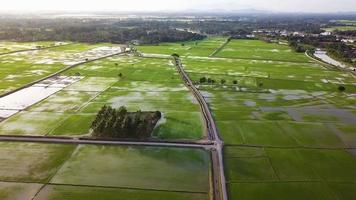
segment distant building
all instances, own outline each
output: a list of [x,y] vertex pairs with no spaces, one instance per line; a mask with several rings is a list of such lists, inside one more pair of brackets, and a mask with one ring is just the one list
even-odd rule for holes
[[340,40],[344,43],[348,43],[352,44],[356,42],[355,41],[354,39],[342,39]]
[[319,34],[322,36],[329,36],[333,34],[330,32],[324,32]]

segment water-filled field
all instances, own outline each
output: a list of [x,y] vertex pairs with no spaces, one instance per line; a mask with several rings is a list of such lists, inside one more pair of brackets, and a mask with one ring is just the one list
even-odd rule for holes
[[[175,43],[137,47],[144,54],[160,54],[165,56],[150,55],[146,57],[129,55],[112,57],[80,65],[62,73],[60,77],[76,80],[64,85],[55,81],[50,84],[41,83],[35,86],[50,89],[55,86],[61,88],[29,104],[24,104],[15,111],[1,107],[0,134],[5,135],[56,136],[90,136],[90,126],[100,108],[106,104],[116,108],[124,105],[131,111],[162,111],[162,116],[150,139],[181,140],[200,140],[205,138],[201,112],[198,103],[181,79],[169,55],[176,53],[181,55],[184,68],[208,103],[225,146],[224,151],[225,173],[230,199],[352,199],[355,190],[356,144],[356,91],[355,78],[352,74],[331,70],[311,61],[303,54],[295,53],[287,46],[255,40],[233,40],[222,46],[226,42],[226,38],[215,37],[196,42]],[[0,181],[0,199],[30,199],[40,190],[34,200],[85,199],[97,198],[114,199],[119,196],[125,199],[154,199],[207,200],[211,191],[210,184],[211,165],[209,151],[185,148],[121,147],[113,146],[18,143],[1,142],[0,147],[1,152]],[[38,75],[33,71],[27,71],[29,64],[52,73],[68,65],[113,51],[83,44],[74,44],[36,52],[13,54],[0,62],[9,62],[0,72],[7,76],[17,70],[29,75],[9,80],[2,78],[3,93],[46,75]],[[10,67],[25,61],[19,54],[33,60],[15,69]]]
[[0,62],[1,66],[0,71],[0,78],[1,82],[0,87],[0,95],[45,77],[58,71],[68,66],[88,60],[93,59],[112,54],[116,52],[120,52],[120,48],[111,49],[105,46],[108,44],[98,44],[94,45],[84,44],[69,44],[48,49],[22,52],[4,55],[0,55]]
[[49,42],[51,41],[43,42],[14,42],[4,41],[0,41],[0,54],[10,53],[13,52],[25,50],[33,50],[42,48],[51,47],[55,46],[69,44],[65,42]]
[[6,120],[0,124],[1,134],[32,135],[41,135],[84,136],[90,134],[90,126],[98,111],[105,105],[109,105],[115,108],[126,106],[129,111],[158,111],[162,112],[163,116],[152,135],[153,138],[166,139],[199,139],[204,137],[203,128],[199,106],[192,95],[183,84],[173,64],[171,59],[147,58],[141,58],[129,56],[117,56],[78,66],[62,74],[71,77],[79,76],[84,78],[66,87],[62,90],[53,95]]
[[[225,145],[225,169],[230,199],[349,199],[355,186],[356,175],[354,171],[356,164],[356,153],[354,149],[356,144],[355,126],[356,112],[355,78],[352,74],[336,71],[330,71],[315,63],[302,62],[305,58],[300,55],[294,56],[286,49],[279,53],[281,59],[274,59],[274,51],[264,51],[273,47],[260,41],[232,41],[231,47],[237,47],[241,45],[255,50],[251,51],[240,50],[246,55],[241,56],[238,51],[221,51],[218,56],[223,55],[230,58],[209,58],[191,59],[183,58],[183,64],[186,70],[208,102]],[[209,79],[215,81],[214,83],[206,81]],[[229,44],[224,48],[229,48]]]

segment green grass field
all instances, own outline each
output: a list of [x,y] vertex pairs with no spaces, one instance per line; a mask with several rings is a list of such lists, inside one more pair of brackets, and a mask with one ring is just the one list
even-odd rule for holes
[[329,32],[340,31],[355,31],[356,29],[356,25],[354,26],[336,26],[325,28],[322,29]]
[[162,54],[171,55],[174,53],[176,53],[181,56],[201,56],[206,57],[210,55],[221,46],[225,42],[227,38],[221,37],[211,37],[200,41],[196,41],[177,43],[163,43],[156,46],[138,46],[138,50],[143,53],[150,54]]
[[0,182],[0,199],[5,200],[16,200],[27,199],[35,196],[37,191],[41,188],[42,185],[40,184],[19,183],[1,182]]
[[258,40],[231,40],[216,56],[218,57],[235,58],[255,60],[271,60],[278,61],[301,62],[309,62],[309,60],[304,54],[300,53],[293,52],[289,47],[285,45],[281,45],[273,43],[268,43]]
[[167,190],[208,193],[209,188],[209,155],[200,150],[154,148],[111,147],[101,146],[80,146],[77,150],[56,175],[52,179],[51,183],[99,186],[131,188],[162,190]]
[[62,163],[70,156],[74,149],[74,146],[70,145],[45,144],[31,143],[18,143],[2,142],[0,145],[1,162],[0,169],[0,181],[13,182],[25,182],[44,183],[48,181],[56,172],[59,168]]
[[95,199],[99,198],[116,199],[119,195],[121,199],[166,199],[207,200],[209,195],[209,180],[210,158],[208,153],[203,150],[191,149],[136,147],[126,147],[83,145],[78,146],[74,145],[30,143],[21,143],[1,142],[0,147],[1,152],[0,181],[0,198],[8,200],[19,199],[32,199],[36,194],[36,199],[56,200],[63,199]]

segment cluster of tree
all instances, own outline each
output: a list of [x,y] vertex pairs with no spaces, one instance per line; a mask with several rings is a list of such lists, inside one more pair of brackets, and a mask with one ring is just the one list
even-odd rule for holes
[[[195,18],[189,17],[187,12],[187,17],[177,16],[170,16],[160,15],[160,18],[149,16],[141,16],[137,18],[114,18],[118,15],[114,13],[106,18],[87,18],[83,19],[77,18],[23,18],[19,17],[9,18],[0,18],[0,39],[5,40],[30,41],[43,40],[67,40],[92,43],[101,42],[123,43],[137,40],[145,44],[156,44],[160,42],[174,42],[204,39],[202,34],[217,35],[225,35],[239,38],[250,33],[255,30],[286,30],[292,32],[294,31],[317,34],[323,31],[319,28],[328,25],[332,26],[331,19],[351,19],[355,16],[316,15],[280,14],[228,14],[220,15],[208,14],[208,16],[196,14],[190,14]],[[354,34],[346,32],[342,34]]]
[[134,112],[128,112],[125,107],[121,107],[117,110],[109,106],[103,106],[97,115],[91,126],[92,132],[92,136],[96,137],[113,138],[133,138],[142,139],[150,137],[152,132],[155,127],[157,123],[161,118],[161,112],[158,111],[154,112],[144,112],[140,111]]
[[315,48],[312,46],[307,44],[303,44],[296,41],[291,41],[289,44],[293,50],[299,53],[303,53],[307,51],[315,51]]
[[338,60],[352,64],[354,66],[356,66],[356,60],[355,62],[356,54],[356,48],[345,44],[341,42],[337,42],[335,43],[329,44],[326,49],[329,56],[330,55],[332,57],[337,59]]
[[36,19],[31,20],[33,21],[23,20],[29,22],[27,23],[19,22],[15,20],[4,22],[0,20],[0,40],[29,41],[68,41],[94,43],[104,42],[117,43],[127,43],[135,40],[143,44],[157,44],[161,42],[175,42],[197,40],[204,39],[206,36],[191,32],[178,30],[169,26],[147,26],[145,22],[141,22],[143,26],[135,26],[131,27],[123,26],[119,23],[111,21],[110,19],[104,20],[94,20],[79,21],[75,19],[70,20],[54,19],[50,20]]
[[[204,77],[202,77],[199,79],[199,83],[202,84],[208,83],[209,84],[214,84],[217,82],[213,79]],[[225,85],[227,81],[225,79],[221,79],[220,82],[220,84],[224,85],[224,83]],[[233,84],[235,85],[239,83],[238,82],[237,80],[233,80],[232,83]]]
[[328,44],[332,43],[337,42],[337,40],[336,36],[331,35],[329,36],[318,36],[316,37],[314,36],[309,35],[304,37],[298,36],[290,36],[286,38],[289,42],[292,45],[290,46],[297,44],[303,44],[313,46],[319,48],[325,48]]
[[337,30],[335,31],[336,35],[343,36],[356,37],[356,30],[341,31]]

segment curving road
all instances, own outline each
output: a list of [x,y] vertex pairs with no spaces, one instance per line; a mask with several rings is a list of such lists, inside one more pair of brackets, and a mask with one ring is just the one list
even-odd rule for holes
[[194,85],[190,78],[184,70],[181,60],[177,57],[174,57],[175,61],[176,67],[179,73],[184,81],[185,85],[189,88],[199,103],[201,108],[202,113],[204,117],[204,121],[206,126],[206,130],[209,141],[212,141],[214,144],[214,148],[212,151],[213,175],[213,186],[214,190],[213,192],[214,196],[214,200],[228,200],[227,193],[226,184],[224,171],[223,152],[223,141],[220,139],[215,122],[212,115],[208,105],[204,98],[198,90]]

